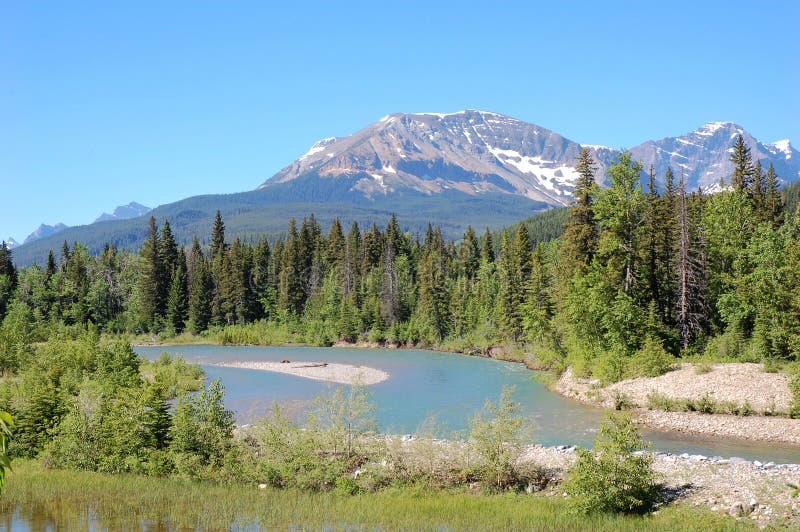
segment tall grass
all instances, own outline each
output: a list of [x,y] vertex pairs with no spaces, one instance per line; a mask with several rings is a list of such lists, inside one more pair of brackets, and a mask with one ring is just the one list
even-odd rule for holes
[[210,483],[125,475],[118,476],[76,471],[45,470],[35,462],[17,461],[0,500],[0,528],[10,529],[12,517],[16,512],[17,523],[29,528],[80,529],[96,528],[109,529],[226,529],[258,526],[263,529],[295,527],[348,529],[557,530],[612,530],[616,531],[655,530],[738,530],[751,528],[749,523],[738,523],[728,518],[686,506],[669,507],[650,517],[634,517],[607,515],[582,516],[570,511],[570,504],[559,496],[506,494],[500,495],[475,495],[460,491],[435,492],[414,486],[355,496],[290,490],[260,490],[253,486],[230,486]]

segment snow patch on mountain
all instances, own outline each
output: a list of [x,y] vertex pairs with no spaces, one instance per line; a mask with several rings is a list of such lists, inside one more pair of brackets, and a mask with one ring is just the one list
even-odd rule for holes
[[773,147],[776,151],[784,154],[787,159],[791,159],[792,155],[792,147],[789,139],[783,139],[772,143],[767,145],[769,147]]

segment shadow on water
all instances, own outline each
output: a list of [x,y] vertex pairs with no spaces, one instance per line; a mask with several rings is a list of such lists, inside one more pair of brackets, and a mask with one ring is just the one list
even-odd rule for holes
[[[422,350],[383,350],[295,347],[245,347],[194,345],[190,346],[136,347],[138,353],[149,358],[156,358],[166,351],[202,365],[235,361],[314,361],[369,366],[388,372],[391,378],[368,388],[377,407],[375,418],[383,432],[402,434],[412,433],[433,416],[437,427],[445,427],[447,436],[464,433],[470,420],[488,399],[497,400],[504,385],[515,386],[514,399],[521,404],[522,414],[533,428],[533,436],[538,444],[591,446],[603,415],[602,410],[584,405],[549,391],[523,365],[482,358]],[[204,365],[209,379],[221,379],[226,388],[226,405],[235,411],[239,423],[249,423],[266,414],[273,403],[277,402],[296,414],[303,412],[314,397],[330,392],[332,384],[273,372]],[[779,463],[800,463],[800,448],[687,435],[678,433],[643,430],[643,435],[660,451],[728,457],[735,456]]]

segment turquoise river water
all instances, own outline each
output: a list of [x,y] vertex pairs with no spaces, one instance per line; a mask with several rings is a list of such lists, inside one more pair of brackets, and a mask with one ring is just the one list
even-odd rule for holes
[[[386,433],[403,434],[414,433],[425,420],[433,418],[446,435],[466,429],[470,419],[489,399],[496,401],[505,385],[515,386],[514,400],[520,403],[522,414],[533,428],[531,436],[535,442],[545,445],[591,445],[603,414],[602,410],[581,404],[551,392],[534,378],[535,374],[518,364],[462,355],[422,350],[397,350],[297,347],[244,347],[194,345],[180,346],[136,347],[136,352],[152,360],[165,351],[202,365],[210,381],[219,377],[226,389],[226,405],[235,412],[239,423],[249,423],[264,415],[274,402],[279,402],[291,412],[302,412],[313,398],[330,391],[332,384],[269,371],[220,367],[207,364],[235,361],[278,361],[282,360],[342,363],[374,367],[390,373],[389,380],[368,387],[376,407],[375,417],[381,430]],[[676,453],[702,454],[707,456],[738,457],[780,463],[800,463],[800,448],[690,436],[684,434],[643,430],[643,435],[659,450]]]

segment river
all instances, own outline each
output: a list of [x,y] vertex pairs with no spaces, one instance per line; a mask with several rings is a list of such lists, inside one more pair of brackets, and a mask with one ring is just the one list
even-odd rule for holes
[[[412,434],[426,421],[433,420],[440,436],[451,437],[463,434],[471,419],[487,400],[497,400],[504,386],[514,386],[514,400],[521,405],[521,412],[531,429],[531,440],[544,445],[591,445],[603,415],[602,410],[581,404],[549,391],[524,365],[483,358],[423,350],[358,349],[303,347],[252,347],[201,345],[136,347],[136,353],[154,360],[165,351],[201,365],[210,380],[219,378],[226,389],[226,405],[236,413],[238,424],[252,423],[265,414],[275,401],[296,413],[304,411],[315,397],[330,392],[332,384],[274,372],[207,365],[229,361],[310,361],[362,365],[381,369],[391,374],[388,380],[369,387],[379,428],[385,433]],[[641,433],[659,450],[675,453],[703,454],[707,456],[738,457],[783,463],[800,463],[800,448],[764,443],[743,442],[644,429]]]

